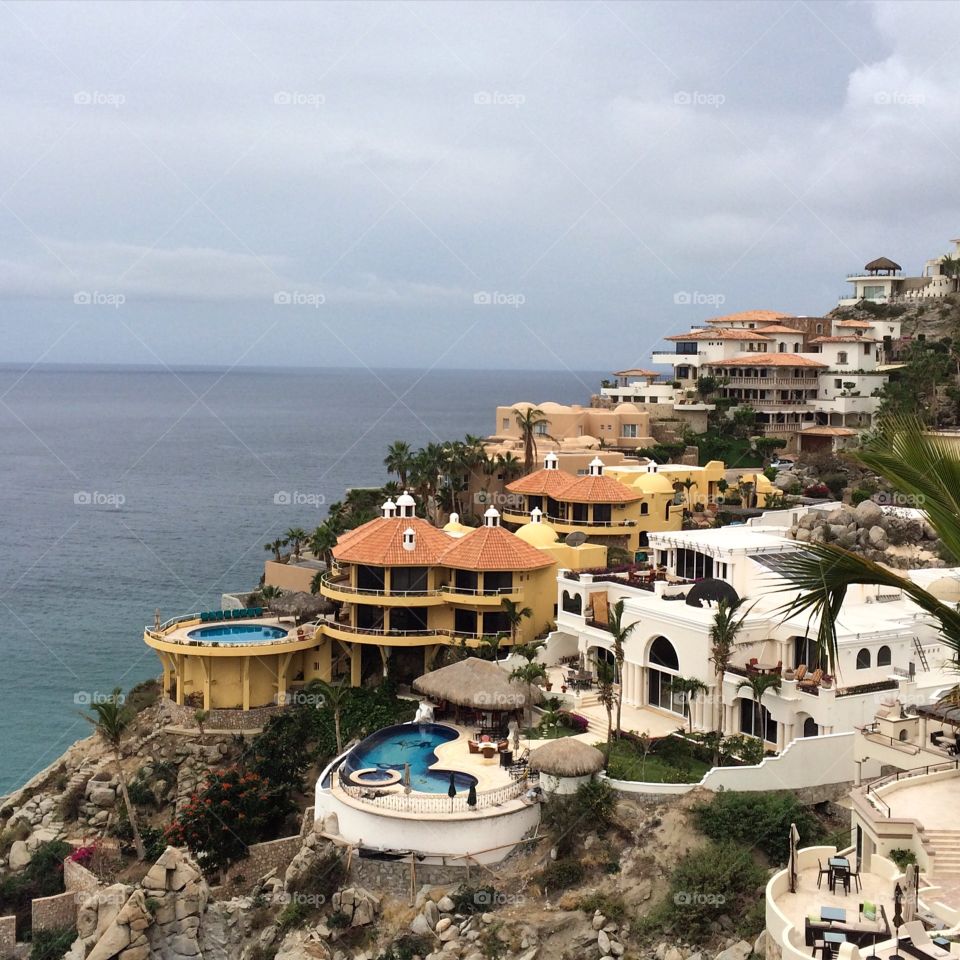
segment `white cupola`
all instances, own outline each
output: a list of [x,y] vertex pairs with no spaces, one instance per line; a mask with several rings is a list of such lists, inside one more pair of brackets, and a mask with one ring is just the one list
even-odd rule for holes
[[381,507],[382,515],[383,518],[394,518],[397,514],[397,505],[391,498],[384,502]]
[[556,453],[552,451],[547,453],[544,460],[544,469],[551,470],[555,470],[559,469],[559,461]]
[[530,522],[534,524],[542,523],[542,512],[539,507],[534,507],[530,514]]
[[415,516],[416,502],[406,489],[403,494],[396,499],[397,516],[409,518]]
[[599,457],[595,457],[589,464],[589,476],[599,476],[603,475],[604,463]]
[[460,520],[459,514],[453,511],[449,516],[449,523],[454,524],[458,524]]
[[494,506],[490,506],[484,514],[484,525],[487,527],[496,527],[500,526],[500,513]]
[[403,533],[402,538],[402,546],[405,551],[413,551],[416,547],[416,534],[413,528],[408,527]]

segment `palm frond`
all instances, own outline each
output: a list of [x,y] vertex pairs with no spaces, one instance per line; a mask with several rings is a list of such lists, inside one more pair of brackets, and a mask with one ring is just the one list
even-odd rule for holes
[[940,623],[943,638],[953,649],[955,654],[960,651],[960,613],[955,607],[940,600],[915,583],[868,559],[829,543],[808,543],[778,559],[777,570],[790,582],[778,592],[800,591],[796,597],[782,605],[777,612],[783,614],[784,619],[805,613],[808,617],[808,625],[817,620],[817,643],[832,673],[837,661],[837,622],[847,590],[854,585],[885,586],[902,591]]

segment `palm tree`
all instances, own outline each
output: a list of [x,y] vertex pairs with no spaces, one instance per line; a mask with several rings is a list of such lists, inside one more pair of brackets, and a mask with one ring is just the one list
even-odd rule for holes
[[523,473],[524,467],[523,463],[511,453],[507,452],[498,456],[496,460],[496,466],[503,474],[503,478],[505,483],[517,478]]
[[533,612],[531,608],[527,607],[521,607],[519,603],[511,600],[508,598],[502,598],[501,603],[502,613],[509,626],[511,642],[512,646],[516,644],[518,633],[524,619],[528,619],[533,616]]
[[597,696],[599,701],[605,708],[608,719],[608,728],[605,749],[605,762],[609,763],[612,740],[613,718],[613,712],[615,703],[614,682],[614,667],[606,661],[597,661]]
[[405,441],[394,441],[389,447],[383,463],[389,472],[396,475],[401,488],[407,487],[409,474],[413,463],[413,455],[409,444]]
[[[782,607],[786,616],[802,614],[819,620],[817,642],[822,659],[833,672],[837,661],[836,625],[847,590],[854,585],[886,586],[903,592],[938,622],[943,641],[951,647],[955,664],[960,656],[960,611],[953,605],[942,601],[912,581],[834,543],[797,543],[797,551],[784,554],[777,568],[791,585],[783,590],[801,593]],[[852,457],[923,508],[944,549],[950,555],[960,558],[960,454],[948,442],[928,434],[918,418],[886,418],[877,432]]]
[[749,610],[745,610],[740,616],[736,616],[746,598],[738,598],[731,602],[722,598],[718,603],[710,628],[710,661],[714,666],[715,679],[716,721],[716,742],[714,754],[714,766],[720,766],[720,744],[723,734],[723,679],[731,661],[735,644]]
[[136,715],[124,705],[120,688],[115,688],[110,697],[103,702],[90,704],[95,716],[84,716],[95,728],[97,734],[112,748],[120,788],[132,833],[138,861],[145,860],[146,853],[137,822],[136,812],[130,800],[126,778],[121,761],[121,741]]
[[343,745],[341,727],[342,710],[350,695],[350,686],[342,681],[330,682],[319,679],[313,679],[305,687],[305,691],[310,695],[318,695],[323,699],[317,702],[317,710],[325,705],[330,707],[333,714],[335,734],[338,756],[343,752]]
[[263,585],[253,592],[248,598],[248,604],[267,604],[272,600],[282,596],[282,589],[274,585]]
[[753,674],[741,680],[737,687],[738,692],[741,688],[748,688],[752,693],[754,704],[755,731],[760,730],[759,740],[765,740],[762,721],[761,703],[763,695],[770,689],[780,690],[781,680],[780,675],[772,674]]
[[681,696],[683,700],[683,711],[688,721],[689,730],[692,734],[692,712],[689,706],[696,694],[708,692],[708,686],[696,677],[687,678],[678,676],[671,679],[669,685],[672,692]]
[[487,635],[481,636],[479,642],[494,662],[498,662],[499,650],[502,640],[506,638],[507,634],[501,632],[491,635]]
[[622,621],[624,609],[624,600],[620,598],[610,609],[608,628],[612,636],[614,660],[616,667],[616,677],[619,687],[616,697],[616,738],[620,740],[623,691],[623,667],[625,660],[625,643],[636,626],[636,622],[624,625]]
[[309,539],[310,552],[315,556],[322,559],[328,571],[332,567],[332,549],[336,546],[338,535],[331,523],[327,520],[317,526]]
[[530,407],[525,410],[514,408],[513,413],[520,431],[524,447],[524,473],[529,474],[533,468],[533,464],[536,453],[536,443],[537,427],[549,422],[543,411],[535,407]]
[[264,550],[273,553],[276,562],[282,562],[282,557],[281,552],[282,548],[288,544],[287,540],[282,538],[278,538],[270,543],[264,544]]
[[292,554],[298,560],[300,559],[301,545],[308,537],[306,531],[299,527],[291,527],[284,535],[286,542],[292,545]]
[[692,511],[693,506],[691,498],[691,491],[694,484],[693,478],[688,478],[682,481],[681,484],[685,491],[686,506],[688,510]]
[[208,710],[198,709],[194,713],[194,719],[199,731],[199,738],[201,745],[204,743],[205,731],[205,725],[211,713]]
[[533,701],[532,687],[538,680],[545,679],[547,675],[545,666],[532,660],[528,660],[527,662],[514,668],[510,674],[510,679],[524,683],[527,688],[527,726],[532,728]]

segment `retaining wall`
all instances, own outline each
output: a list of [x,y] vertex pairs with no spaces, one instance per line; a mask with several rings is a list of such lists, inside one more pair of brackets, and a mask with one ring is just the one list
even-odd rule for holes
[[13,957],[16,946],[16,916],[4,916],[0,918],[0,960],[9,960]]
[[77,892],[69,891],[46,898],[32,900],[31,927],[34,934],[40,931],[71,928],[75,928],[76,924],[79,898]]
[[[213,709],[209,711],[209,716],[205,723],[205,730],[210,732],[228,730],[251,730],[262,728],[270,717],[283,709],[283,705],[268,705],[247,710],[237,709]],[[193,729],[197,727],[195,716],[197,707],[177,704],[168,698],[163,699],[163,708],[172,725]]]

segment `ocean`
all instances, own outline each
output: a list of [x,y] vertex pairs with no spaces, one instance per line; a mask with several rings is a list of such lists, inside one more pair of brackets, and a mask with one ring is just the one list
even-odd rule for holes
[[0,625],[0,796],[23,783],[91,729],[83,716],[90,699],[159,674],[157,656],[142,643],[142,630],[159,607],[162,617],[218,605],[221,594],[255,587],[267,554],[263,546],[296,524],[312,531],[347,487],[378,485],[388,479],[382,461],[389,443],[400,438],[414,444],[493,433],[495,406],[523,401],[586,404],[602,376],[601,372],[329,369],[209,370],[192,369],[0,367]]

